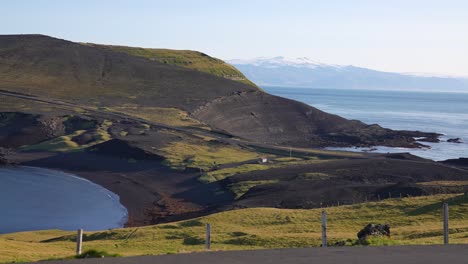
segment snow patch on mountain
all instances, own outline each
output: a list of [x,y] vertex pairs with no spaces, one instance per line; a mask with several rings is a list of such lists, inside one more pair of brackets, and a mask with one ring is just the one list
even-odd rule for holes
[[275,68],[287,66],[301,68],[308,68],[312,69],[319,68],[331,68],[340,69],[346,67],[346,66],[327,64],[316,61],[306,57],[291,58],[287,58],[282,56],[275,57],[260,57],[252,59],[248,59],[244,60],[242,59],[238,59],[228,60],[227,62],[233,65],[250,65],[268,68]]
[[306,57],[293,58],[279,57],[262,57],[246,60],[238,59],[226,61],[242,72],[248,78],[258,85],[263,86],[299,87],[320,88],[343,89],[365,89],[388,90],[429,91],[441,91],[468,92],[468,80],[464,78],[458,78],[451,76],[430,75],[426,74],[406,73],[387,72],[349,65],[344,66],[342,65],[328,64],[313,60]]

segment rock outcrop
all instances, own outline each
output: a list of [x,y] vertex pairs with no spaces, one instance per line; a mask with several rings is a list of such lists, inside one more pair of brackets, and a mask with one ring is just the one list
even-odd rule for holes
[[368,224],[368,225],[364,227],[361,231],[358,232],[357,236],[360,242],[362,242],[366,240],[371,236],[386,236],[390,237],[390,225],[388,224]]
[[463,143],[462,139],[460,138],[450,138],[452,139],[448,139],[447,142],[452,143]]
[[11,165],[15,165],[16,163],[10,160],[8,156],[11,155],[11,151],[8,149],[0,147],[0,166]]

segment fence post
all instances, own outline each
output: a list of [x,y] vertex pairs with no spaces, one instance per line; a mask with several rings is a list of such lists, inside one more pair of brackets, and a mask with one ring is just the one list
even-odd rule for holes
[[444,203],[443,206],[443,218],[444,224],[443,222],[444,232],[444,244],[447,245],[449,244],[449,208],[448,203]]
[[82,253],[82,245],[83,233],[83,229],[78,229],[77,231],[77,235],[76,244],[77,242],[76,250],[76,254],[79,255]]
[[327,233],[326,235],[327,227],[327,215],[325,210],[323,210],[322,213],[322,247],[327,247]]
[[210,224],[206,224],[206,250],[210,250],[211,246],[211,226]]

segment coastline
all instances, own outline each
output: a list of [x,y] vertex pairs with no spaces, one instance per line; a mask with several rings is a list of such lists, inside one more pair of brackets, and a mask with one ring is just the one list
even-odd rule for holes
[[[467,94],[440,93],[436,94],[428,92],[409,92],[385,90],[379,91],[373,90],[365,91],[361,90],[341,89],[335,90],[315,88],[277,87],[264,86],[265,90],[273,94],[297,100],[316,107],[323,111],[339,115],[349,119],[359,120],[368,124],[376,123],[385,128],[402,131],[431,131],[439,135],[438,142],[432,138],[428,140],[420,137],[415,137],[416,143],[430,148],[393,148],[378,146],[374,147],[364,146],[360,148],[341,146],[337,148],[325,148],[328,149],[361,152],[365,150],[370,153],[386,153],[407,152],[425,158],[438,161],[468,157],[468,119]],[[451,143],[447,141],[459,138],[459,143]],[[368,151],[376,147],[378,151]]]
[[[460,143],[452,143],[447,141],[448,137],[442,135],[442,139],[438,142],[416,141],[422,144],[426,145],[426,147],[415,148],[397,147],[378,146],[364,147],[328,147],[324,150],[347,151],[363,153],[374,153],[378,154],[395,153],[399,153],[406,152],[411,154],[425,159],[429,159],[438,162],[443,162],[448,160],[457,159],[468,158],[468,153],[466,150],[468,144],[464,142]],[[445,149],[447,148],[451,148],[452,152],[448,153],[441,152],[440,149]]]
[[[7,166],[0,166],[2,179],[2,208],[10,212],[1,224],[1,233],[8,233],[47,229],[76,230],[76,228],[83,228],[89,231],[93,231],[118,228],[124,227],[128,220],[128,209],[120,201],[119,195],[94,182],[74,174],[60,170],[47,168],[21,165],[17,166]],[[37,199],[26,199],[24,193]],[[29,218],[36,218],[36,221],[28,222]],[[38,209],[37,204],[45,204]]]
[[[62,154],[45,152],[25,153],[18,152],[10,159],[21,166],[28,166],[56,170],[75,175],[100,186],[119,196],[121,204],[127,209],[128,217],[124,227],[141,226],[180,220],[207,214],[206,205],[187,201],[184,197],[174,198],[173,196],[184,188],[175,189],[177,185],[189,181],[196,185],[203,185],[196,180],[198,173],[171,172],[157,161],[139,161],[130,163],[126,160],[113,157],[84,152],[66,153]],[[194,186],[187,186],[188,189]]]

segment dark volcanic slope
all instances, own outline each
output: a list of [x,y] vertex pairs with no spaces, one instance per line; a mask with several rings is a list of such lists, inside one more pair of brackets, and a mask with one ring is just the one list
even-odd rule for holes
[[72,101],[88,105],[105,106],[117,106],[127,104],[145,106],[174,107],[193,112],[193,116],[212,126],[237,136],[251,140],[276,144],[286,144],[298,146],[359,146],[376,145],[399,146],[417,146],[412,136],[437,138],[435,134],[390,131],[375,125],[369,126],[358,121],[352,121],[320,111],[305,104],[264,93],[254,87],[234,81],[193,70],[170,65],[95,46],[80,44],[40,35],[0,36],[0,88],[13,91]]
[[[394,159],[391,154],[389,159],[384,158],[368,159],[338,160],[331,162],[320,162],[313,164],[298,165],[281,168],[275,168],[242,174],[238,174],[223,180],[223,185],[228,186],[248,181],[272,181],[272,183],[253,187],[235,203],[240,206],[255,207],[306,208],[319,207],[323,205],[350,204],[372,200],[385,199],[393,197],[430,195],[440,193],[458,193],[465,192],[468,187],[462,182],[467,179],[468,171],[445,166],[434,162],[414,159],[408,154],[408,159]],[[422,181],[427,183],[435,181],[461,181],[459,185],[449,186],[440,186],[436,184],[422,185]]]
[[245,92],[217,99],[196,110],[193,114],[196,118],[203,120],[210,125],[224,130],[232,134],[260,142],[298,146],[313,146],[317,147],[332,146],[366,146],[371,145],[404,146],[412,147],[416,146],[413,136],[437,138],[437,135],[433,134],[385,129],[377,125],[368,125],[356,120],[348,120],[339,116],[326,113],[308,105],[292,100],[260,92]]

